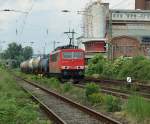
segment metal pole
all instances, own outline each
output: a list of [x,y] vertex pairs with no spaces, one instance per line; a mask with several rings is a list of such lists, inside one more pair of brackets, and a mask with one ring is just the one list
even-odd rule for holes
[[74,45],[74,37],[75,33],[74,28],[71,32],[69,29],[69,32],[65,32],[64,31],[65,35],[66,33],[69,39],[70,40],[69,45]]
[[112,51],[113,53],[112,49],[113,50],[111,43],[112,37],[112,13],[110,9],[109,14],[109,38],[108,51],[108,58],[113,59],[112,53],[113,55]]
[[56,42],[55,40],[53,43],[53,48],[55,51],[55,46]]

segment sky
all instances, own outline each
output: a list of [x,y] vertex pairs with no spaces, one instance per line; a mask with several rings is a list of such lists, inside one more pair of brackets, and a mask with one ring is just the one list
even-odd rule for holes
[[[79,37],[82,32],[82,15],[77,14],[77,11],[83,11],[87,3],[88,3],[95,0],[0,0],[0,51],[6,49],[8,44],[12,42],[17,42],[18,44],[22,44],[22,46],[32,46],[34,50],[34,53],[40,53],[40,54],[45,52],[48,53],[53,50],[53,45],[54,41],[58,42],[60,42],[55,45],[57,46],[66,44],[69,42],[67,36],[62,32],[68,31],[70,27],[70,29],[74,29],[77,33],[76,32],[76,37]],[[104,2],[109,2],[110,4],[110,8],[113,9],[134,9],[134,0],[101,0]],[[5,9],[10,9],[18,11],[19,12],[8,12],[2,11]],[[69,13],[65,13],[61,12],[63,10],[67,10],[71,11]]]

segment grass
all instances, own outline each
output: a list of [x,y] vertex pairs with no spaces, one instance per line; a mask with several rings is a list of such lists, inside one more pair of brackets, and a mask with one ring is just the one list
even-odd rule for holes
[[137,121],[141,122],[141,121],[143,122],[147,120],[148,120],[150,121],[149,119],[150,115],[150,102],[145,100],[145,99],[140,96],[139,96],[135,94],[136,95],[131,96],[128,101],[126,105],[125,106],[125,111],[133,117],[137,119]]
[[69,83],[67,83],[63,85],[63,92],[65,93],[71,91],[73,88],[71,84]]
[[94,93],[90,95],[89,95],[88,99],[91,104],[95,106],[100,105],[103,103],[104,99],[102,94],[98,93]]
[[94,83],[88,83],[85,88],[85,93],[87,98],[91,95],[95,93],[99,93],[99,86]]
[[29,95],[28,95],[21,89],[20,88],[13,79],[13,77],[7,73],[4,69],[0,68],[0,124],[37,124],[49,124],[51,123],[46,121],[48,120],[40,120],[39,118],[39,114],[38,109],[39,111],[39,106],[34,103],[30,99]]
[[106,109],[108,112],[112,112],[121,111],[121,104],[122,106],[121,101],[119,98],[109,95],[107,95],[104,99],[104,104],[105,102]]
[[[86,89],[83,89],[72,86],[72,84],[67,84],[69,83],[62,84],[55,78],[43,78],[35,77],[32,75],[27,75],[25,76],[31,79],[34,77],[33,79],[37,81],[42,82],[42,84],[47,86],[52,89],[74,100],[82,104],[86,105],[99,111],[108,112],[114,112],[112,113],[118,112],[124,114],[124,110],[126,114],[127,113],[128,117],[127,120],[131,121],[130,120],[130,116],[132,119],[132,120],[137,121],[134,123],[144,124],[148,124],[148,117],[150,117],[150,104],[142,98],[136,95],[130,97],[128,101],[123,103],[121,100],[116,97],[109,95],[105,95],[101,93],[99,93],[100,87],[93,83],[87,84]],[[127,90],[128,89],[123,87],[122,86],[123,90]],[[121,116],[124,117],[124,115]],[[133,124],[132,121],[131,123]]]

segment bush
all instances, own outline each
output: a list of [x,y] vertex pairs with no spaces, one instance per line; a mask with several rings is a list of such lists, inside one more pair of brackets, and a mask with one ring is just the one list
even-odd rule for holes
[[121,109],[121,100],[113,96],[108,95],[108,96],[105,97],[105,102],[107,111],[110,112],[120,111]]
[[90,102],[94,105],[97,104],[101,104],[103,101],[103,96],[99,93],[94,93],[90,95],[89,96],[89,100],[88,98],[89,102]]
[[38,114],[38,105],[36,105],[30,100],[30,96],[28,95],[18,87],[16,83],[13,79],[11,75],[10,75],[4,70],[0,70],[1,79],[0,80],[0,116],[0,124],[22,124],[37,123],[39,115]]
[[132,57],[134,58],[127,61],[123,64],[122,69],[120,69],[120,71],[118,75],[118,77],[123,78],[128,77],[126,76],[130,76],[134,79],[145,80],[150,80],[150,76],[149,72],[150,68],[150,60],[141,56],[136,56],[138,57]]
[[93,74],[97,74],[101,76],[101,77],[110,78],[127,79],[125,78],[129,76],[133,78],[131,79],[142,80],[150,80],[150,72],[149,74],[150,66],[150,60],[142,56],[137,56],[129,59],[129,58],[120,57],[113,61],[114,62],[109,61],[102,56],[102,55],[99,54],[95,56],[90,60],[89,60],[88,64],[88,68],[86,69],[86,73],[89,77],[90,76]]
[[95,93],[98,93],[99,91],[99,86],[94,83],[90,83],[86,85],[85,92],[87,98],[91,95]]
[[100,54],[95,55],[92,59],[89,60],[88,65],[88,70],[87,68],[86,73],[87,75],[96,74],[102,74],[104,67],[105,62],[106,64],[106,59]]
[[128,60],[128,59],[121,56],[122,57],[120,57],[113,61],[115,62],[112,63],[112,67],[113,77],[115,77],[115,79],[118,75],[122,67]]
[[41,77],[36,75],[33,75],[31,78],[31,79],[36,81],[40,79],[41,79]]
[[63,92],[68,92],[72,89],[72,85],[69,83],[67,83],[63,85]]
[[112,63],[110,62],[106,62],[108,63],[105,63],[103,71],[103,77],[107,78],[111,78],[110,79],[114,76],[113,75]]
[[60,89],[61,89],[61,86],[59,80],[56,78],[50,78],[48,82],[48,84],[50,84],[53,88]]

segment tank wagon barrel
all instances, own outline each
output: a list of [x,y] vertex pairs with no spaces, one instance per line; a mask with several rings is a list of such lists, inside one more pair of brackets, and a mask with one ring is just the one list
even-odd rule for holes
[[30,59],[28,64],[29,72],[32,73],[33,71],[33,63],[32,65],[33,61],[33,57],[32,59]]
[[37,57],[39,58],[34,58],[32,62],[33,72],[34,73],[38,73],[39,69],[38,71],[39,67],[39,65],[41,58],[41,57]]
[[48,73],[49,71],[49,66],[48,68],[49,62],[49,60],[47,59],[41,59],[39,63],[39,73],[44,74],[44,75]]
[[20,65],[21,70],[24,72],[29,72],[29,60],[22,62]]

